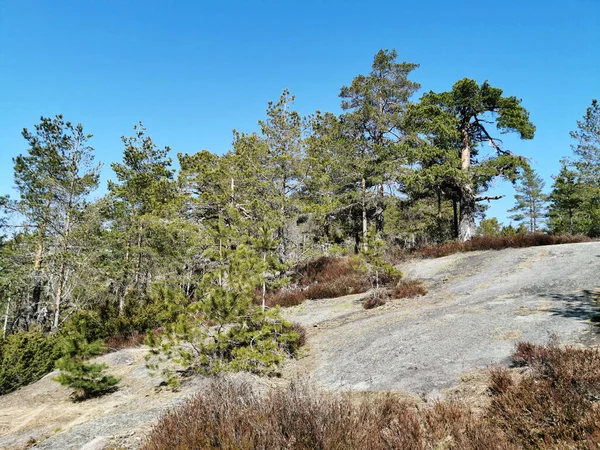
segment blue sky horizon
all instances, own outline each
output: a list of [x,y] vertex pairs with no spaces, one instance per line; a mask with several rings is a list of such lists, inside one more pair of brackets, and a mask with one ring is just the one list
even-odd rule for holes
[[[0,195],[12,192],[12,158],[26,151],[26,142],[20,135],[22,128],[33,128],[41,116],[60,114],[95,135],[90,144],[96,149],[96,160],[103,162],[101,194],[111,173],[110,162],[120,161],[123,147],[119,136],[131,134],[133,124],[142,121],[159,147],[169,145],[174,153],[191,153],[204,149],[221,154],[230,149],[233,128],[247,132],[258,131],[257,121],[264,118],[268,101],[277,99],[285,87],[296,96],[296,109],[304,116],[319,110],[340,113],[339,89],[359,74],[368,73],[375,53],[380,49],[396,49],[400,60],[421,64],[412,77],[426,91],[448,91],[456,80],[466,77],[489,83],[522,100],[538,130],[533,141],[506,140],[508,148],[528,158],[550,187],[561,158],[571,155],[569,131],[574,130],[593,98],[600,98],[600,0],[475,2],[470,0],[452,4],[440,0],[396,2],[312,1],[297,3],[266,1],[242,2],[178,2],[106,0],[102,2],[0,0]],[[511,184],[502,182],[490,192],[507,196],[491,204],[488,214],[508,224],[507,211],[514,203]]]

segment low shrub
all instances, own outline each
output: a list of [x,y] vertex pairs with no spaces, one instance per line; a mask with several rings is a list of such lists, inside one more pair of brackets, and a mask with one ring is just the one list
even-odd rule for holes
[[498,250],[508,248],[519,248],[537,246],[587,242],[591,240],[589,237],[582,235],[551,235],[537,232],[539,233],[533,233],[510,235],[488,236],[476,237],[469,241],[465,242],[456,242],[454,241],[439,245],[425,247],[415,251],[415,255],[427,258],[436,258],[446,256],[454,253],[484,250]]
[[599,350],[568,347],[544,346],[520,343],[513,358],[517,365],[527,366],[529,370],[522,377],[516,377],[505,369],[498,369],[492,373],[490,387],[493,397],[489,412],[490,420],[523,448],[527,449],[552,448],[596,448],[600,438],[600,354]]
[[284,289],[286,288],[268,294],[266,298],[266,302],[267,306],[271,307],[278,306],[285,307],[289,307],[296,306],[302,303],[306,299],[306,295],[302,290],[296,289]]
[[26,331],[20,331],[9,336],[4,340],[0,342],[0,395],[11,392],[20,387],[38,380],[53,369],[55,362],[61,355],[57,336],[46,334],[37,328]]
[[[315,300],[329,298],[336,298],[342,296],[365,292],[371,288],[371,283],[365,268],[358,257],[328,257],[324,256],[303,262],[294,268],[294,275],[291,281],[292,288],[283,288],[267,294],[266,302],[269,307],[279,306],[286,307],[299,305],[306,300]],[[389,276],[390,280],[394,277]]]
[[144,344],[146,337],[146,333],[142,332],[136,332],[129,335],[118,334],[110,337],[105,340],[105,344],[108,351],[115,351],[127,348],[136,347]]
[[77,401],[93,397],[99,396],[112,391],[115,387],[119,380],[113,376],[105,375],[104,370],[108,367],[104,364],[90,363],[85,361],[95,356],[99,356],[107,351],[100,340],[89,344],[87,340],[77,335],[73,335],[68,337],[63,338],[61,344],[63,356],[56,363],[56,367],[62,371],[54,380],[65,386],[75,389],[71,397]]
[[144,446],[144,450],[219,449],[229,450],[238,449],[335,449],[362,450],[447,448],[452,449],[517,449],[504,440],[501,432],[488,428],[463,405],[456,403],[439,404],[422,414],[414,403],[399,399],[390,393],[375,393],[358,396],[329,394],[303,383],[292,383],[287,387],[261,394],[246,384],[217,379],[207,391],[198,395],[183,406],[171,412],[155,426]]
[[600,441],[600,351],[593,349],[563,348],[520,343],[513,357],[516,365],[528,367],[519,373],[505,369],[490,370],[489,391],[492,401],[483,413],[476,413],[465,404],[451,400],[419,405],[395,397],[390,393],[376,393],[372,392],[337,394],[323,392],[305,383],[298,382],[266,392],[260,392],[245,384],[217,377],[207,389],[185,404],[164,417],[153,429],[143,448],[147,450],[200,448],[205,449],[238,449],[242,448],[281,449],[423,449],[492,450],[543,449],[597,449]]
[[423,285],[423,282],[418,280],[401,280],[395,287],[391,292],[391,297],[396,299],[409,298],[426,295],[428,291]]
[[363,308],[366,309],[372,309],[386,304],[386,300],[381,296],[372,296],[365,300],[363,304]]

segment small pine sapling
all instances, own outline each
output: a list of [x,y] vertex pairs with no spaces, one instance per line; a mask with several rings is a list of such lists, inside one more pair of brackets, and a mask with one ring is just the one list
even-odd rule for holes
[[366,247],[360,252],[367,265],[375,288],[375,294],[377,297],[381,285],[390,284],[399,280],[403,276],[397,269],[385,260],[385,241],[376,233],[373,227],[367,235]]
[[62,371],[54,380],[63,385],[74,389],[73,396],[74,400],[84,400],[88,398],[102,395],[112,391],[120,380],[110,375],[105,375],[103,371],[107,368],[106,364],[87,363],[86,361],[94,356],[98,356],[104,353],[106,349],[100,341],[90,343],[85,339],[78,335],[73,335],[64,338],[62,345],[63,357],[56,362],[56,367]]

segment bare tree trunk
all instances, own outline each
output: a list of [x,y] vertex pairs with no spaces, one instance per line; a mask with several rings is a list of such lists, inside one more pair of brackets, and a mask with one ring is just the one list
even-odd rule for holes
[[72,169],[71,176],[65,221],[65,224],[63,234],[63,244],[59,273],[59,277],[55,294],[55,305],[54,318],[52,328],[54,329],[58,328],[61,307],[64,288],[66,267],[66,263],[65,259],[69,248],[69,243],[73,204],[74,188],[76,173],[74,168]]
[[124,259],[124,266],[125,268],[122,281],[122,291],[119,300],[119,316],[123,315],[124,310],[126,297],[128,278],[128,271],[130,248],[129,240],[128,240],[125,254]]
[[7,303],[4,321],[3,328],[3,338],[5,338],[7,333],[8,321],[10,309],[11,302],[11,298],[10,293],[8,297]]
[[460,209],[459,240],[463,242],[470,240],[474,237],[476,228],[475,225],[475,212],[476,204],[475,197],[472,190],[472,186],[467,185],[463,187]]
[[[460,210],[459,239],[464,242],[470,240],[475,234],[475,213],[476,205],[475,196],[473,190],[473,185],[468,183],[461,188]],[[468,172],[470,168],[471,146],[470,140],[467,127],[468,123],[463,123],[461,130],[462,143],[463,145],[461,156],[462,170]]]
[[[262,288],[262,311],[264,312],[266,308],[266,273],[263,273]],[[264,252],[263,255],[263,266],[266,270],[266,252]]]
[[45,206],[44,216],[40,225],[36,247],[36,252],[34,258],[34,284],[29,321],[39,321],[39,316],[41,311],[42,283],[42,270],[45,248],[45,240],[51,205],[51,199],[48,199]]
[[572,236],[573,232],[573,211],[571,210],[569,210],[570,228],[570,233]]
[[377,232],[383,232],[384,226],[384,208],[385,210],[384,201],[384,193],[383,184],[379,183],[377,187],[377,208],[375,217],[376,221],[375,225]]
[[453,225],[454,237],[455,239],[459,237],[459,217],[458,204],[457,200],[453,198],[452,200],[453,206]]
[[365,250],[368,250],[367,238],[368,230],[367,212],[366,199],[366,179],[362,177],[362,230],[363,246]]

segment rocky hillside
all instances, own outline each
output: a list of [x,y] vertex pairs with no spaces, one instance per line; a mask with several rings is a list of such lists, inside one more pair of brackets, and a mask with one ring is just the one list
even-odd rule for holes
[[[400,390],[437,398],[468,374],[491,365],[504,363],[519,340],[547,343],[554,334],[562,343],[591,344],[596,339],[597,303],[600,299],[600,242],[587,243],[459,254],[433,260],[412,261],[401,267],[406,276],[425,280],[430,294],[409,300],[396,300],[374,310],[363,310],[360,295],[330,300],[310,301],[285,311],[287,317],[304,325],[308,331],[307,356],[298,361],[290,362],[284,370],[286,377],[309,374],[317,383],[330,390]],[[159,386],[160,380],[150,377],[144,366],[145,348],[135,348],[105,355],[100,359],[109,365],[109,371],[122,379],[119,391],[104,397],[74,404],[69,398],[69,391],[52,381],[53,373],[36,383],[0,398],[0,448],[34,448],[59,450],[88,448],[137,448],[156,419],[206,385],[205,380],[198,378],[185,382],[178,393]],[[280,382],[254,379],[256,383],[269,384]]]

